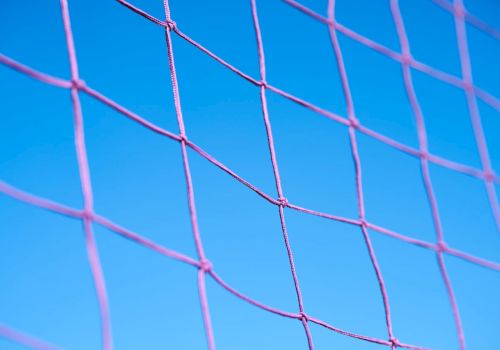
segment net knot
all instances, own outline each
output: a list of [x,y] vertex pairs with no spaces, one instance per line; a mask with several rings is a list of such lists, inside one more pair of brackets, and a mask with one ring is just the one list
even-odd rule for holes
[[474,88],[471,82],[466,80],[463,83],[463,89],[467,92],[472,93],[474,92]]
[[448,248],[446,244],[447,243],[441,242],[439,242],[437,246],[437,251],[440,253],[444,252],[448,250]]
[[488,171],[484,173],[484,180],[487,182],[493,182],[495,178],[494,174],[492,173],[494,172]]
[[277,200],[278,205],[280,206],[287,207],[289,205],[288,200],[284,197],[279,197]]
[[403,53],[401,57],[401,63],[406,66],[410,66],[413,60],[412,56],[408,53]]
[[350,126],[356,129],[359,128],[360,124],[359,120],[355,117],[350,117],[349,120],[349,126]]
[[359,221],[360,225],[364,227],[367,227],[368,225],[368,224],[366,220],[367,219],[361,218]]
[[212,270],[213,266],[212,262],[207,259],[201,259],[199,262],[199,269],[204,272],[209,272]]
[[389,340],[389,341],[391,344],[391,346],[396,347],[399,345],[399,341],[398,339],[394,337],[390,337]]
[[268,88],[268,84],[267,81],[263,80],[261,82],[260,80],[260,85],[262,88],[263,86],[265,90],[266,89]]
[[165,23],[165,27],[170,31],[175,30],[177,27],[176,22],[172,20],[166,20]]
[[181,134],[177,136],[179,136],[179,141],[185,143],[189,142],[188,141],[187,137],[185,136],[187,135]]
[[92,211],[88,210],[83,210],[81,214],[81,218],[84,220],[88,221],[92,221],[94,219],[94,215]]
[[85,81],[84,81],[80,79],[73,79],[71,82],[71,87],[76,89],[79,90],[83,89],[86,86]]
[[420,158],[423,160],[427,160],[429,156],[429,153],[426,151],[421,151],[420,154]]
[[466,15],[465,10],[463,6],[455,5],[457,6],[454,6],[453,12],[456,17],[460,19],[463,19],[465,16]]
[[300,313],[299,311],[300,320],[305,321],[303,322],[307,322],[309,321],[309,317],[308,316],[305,312],[301,311]]

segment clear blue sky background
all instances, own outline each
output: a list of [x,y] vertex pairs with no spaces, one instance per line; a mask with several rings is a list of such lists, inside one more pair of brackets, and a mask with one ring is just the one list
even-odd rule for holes
[[[31,207],[0,194],[0,322],[71,350],[98,349],[100,345],[98,308],[87,263],[81,222]],[[150,132],[83,94],[83,109],[96,212],[163,245],[195,257],[179,145]],[[196,154],[189,151],[202,239],[215,269],[233,288],[280,310],[298,311],[276,208]],[[204,349],[206,343],[198,298],[195,269],[159,255],[94,226],[108,289],[116,349]],[[177,132],[163,30],[112,1],[69,1],[81,76],[88,84],[162,127]],[[70,92],[42,84],[0,65],[0,179],[32,193],[78,208],[83,207],[73,140]],[[276,196],[257,89],[178,38],[173,37],[187,136],[243,177],[270,194]],[[359,228],[287,210],[286,218],[307,313],[346,330],[386,339],[382,300]],[[353,167],[346,128],[269,92],[269,107],[285,195],[291,203],[334,214],[357,218]],[[345,115],[345,105],[326,27],[277,0],[258,1],[270,83],[336,113]],[[395,334],[401,341],[442,349],[459,348],[451,311],[437,266],[435,254],[370,231],[387,286],[391,305]],[[436,241],[417,160],[359,133],[367,216],[372,222],[410,236],[432,242]],[[358,117],[364,125],[417,148],[416,130],[398,64],[340,35]],[[42,71],[69,79],[69,68],[58,1],[1,1],[0,52]],[[446,239],[450,246],[500,262],[500,243],[482,182],[431,164],[431,171]],[[249,1],[171,1],[172,15],[180,29],[250,75],[258,78],[258,60]],[[273,315],[241,301],[208,279],[208,295],[218,349],[306,349],[307,345],[300,322]],[[481,167],[462,91],[417,72],[412,72],[427,124],[431,152],[476,167]],[[446,255],[446,261],[459,304],[469,349],[500,349],[500,274]],[[426,0],[403,0],[401,6],[415,58],[452,74],[461,74],[452,16]],[[337,1],[338,21],[396,50],[400,48],[387,1]],[[469,25],[468,30],[475,82],[492,93],[500,96],[500,44]],[[312,324],[311,329],[317,349],[383,349],[376,345],[342,336]],[[500,173],[500,112],[478,102],[494,167]],[[490,23],[500,25],[500,6],[494,0],[466,1],[471,11]],[[162,1],[134,0],[135,4],[162,19]],[[303,2],[326,16],[326,0]],[[0,339],[0,349],[21,349],[16,345]]]

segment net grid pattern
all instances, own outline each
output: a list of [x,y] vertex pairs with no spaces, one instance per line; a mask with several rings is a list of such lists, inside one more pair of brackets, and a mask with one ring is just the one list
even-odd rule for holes
[[[445,264],[443,255],[448,254],[495,271],[500,271],[500,263],[481,258],[448,246],[443,237],[437,203],[434,193],[428,165],[430,162],[482,180],[485,184],[491,209],[498,231],[500,231],[500,213],[494,185],[500,183],[500,178],[492,169],[477,103],[478,99],[500,111],[500,99],[473,84],[466,32],[466,24],[473,26],[495,39],[500,41],[500,32],[466,10],[462,0],[456,0],[451,4],[444,0],[430,0],[453,15],[463,77],[456,77],[420,62],[412,57],[398,0],[389,1],[402,53],[398,53],[340,24],[335,18],[335,0],[328,0],[328,17],[323,16],[294,0],[283,0],[289,5],[328,26],[332,48],[340,76],[348,114],[346,118],[326,110],[276,87],[266,81],[265,58],[256,1],[251,0],[252,17],[257,43],[260,79],[253,78],[224,60],[182,32],[171,18],[168,0],[164,0],[165,20],[160,20],[124,0],[116,0],[129,9],[164,28],[175,109],[179,130],[178,134],[165,130],[90,87],[80,78],[67,0],[60,0],[62,16],[71,71],[71,80],[66,80],[40,72],[0,53],[0,63],[44,83],[70,90],[74,125],[74,138],[84,203],[84,209],[75,209],[26,192],[0,180],[0,192],[22,202],[82,221],[89,263],[99,306],[103,349],[109,350],[113,348],[109,310],[105,282],[91,224],[98,224],[123,237],[165,256],[198,268],[198,288],[208,349],[216,349],[209,310],[205,282],[206,274],[231,294],[257,307],[281,316],[299,320],[303,326],[309,349],[315,349],[308,323],[313,323],[349,337],[387,346],[391,348],[426,349],[421,346],[403,343],[393,334],[388,294],[367,229],[435,252],[443,281],[445,285],[455,322],[460,350],[466,349],[465,339],[457,304]],[[93,209],[93,196],[88,163],[79,93],[84,93],[152,131],[180,143],[186,184],[191,223],[198,258],[194,259],[179,252],[166,248],[99,215]],[[187,151],[188,147],[269,202],[278,207],[283,236],[296,293],[299,312],[293,313],[277,309],[254,300],[231,287],[217,274],[204,252],[197,221],[195,199]],[[187,138],[182,113],[172,42],[172,34],[177,35],[247,81],[259,87],[262,112],[278,198],[272,197],[244,179]],[[388,338],[381,339],[342,330],[310,315],[305,311],[285,222],[285,208],[357,226],[361,229],[378,282],[383,302]],[[266,98],[269,90],[317,113],[347,126],[355,170],[359,219],[346,218],[306,208],[290,203],[283,193]],[[419,159],[422,177],[436,233],[436,244],[419,240],[377,225],[366,220],[363,195],[361,163],[355,133],[360,132]],[[337,34],[338,32],[400,63],[406,92],[416,122],[419,148],[412,148],[362,125],[356,117],[347,75]],[[478,169],[431,154],[428,149],[424,118],[412,81],[411,68],[464,90],[483,169]],[[0,336],[35,349],[58,349],[58,347],[0,323]]]

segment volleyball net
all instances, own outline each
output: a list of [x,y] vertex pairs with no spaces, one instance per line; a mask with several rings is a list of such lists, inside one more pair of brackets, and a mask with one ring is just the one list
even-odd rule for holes
[[[175,13],[170,12],[168,1],[164,1],[164,18],[157,18],[131,3],[123,0],[117,1],[136,15],[164,29],[175,110],[178,126],[178,132],[166,130],[88,85],[80,76],[67,0],[61,0],[61,10],[71,71],[71,79],[67,80],[44,73],[0,53],[0,63],[43,83],[70,90],[74,125],[74,139],[84,203],[83,208],[72,208],[28,192],[0,180],[0,192],[18,200],[81,221],[85,235],[87,253],[99,307],[103,350],[113,349],[113,338],[106,285],[92,226],[100,225],[127,239],[167,257],[198,269],[198,289],[208,349],[212,350],[216,348],[206,289],[206,279],[210,278],[234,296],[261,309],[279,316],[297,320],[302,325],[309,349],[314,349],[314,338],[310,329],[312,323],[349,337],[386,346],[390,348],[425,349],[421,344],[409,344],[398,338],[393,329],[389,295],[371,238],[371,232],[389,236],[406,243],[434,252],[453,315],[460,349],[467,348],[459,309],[444,257],[450,255],[495,271],[500,271],[500,263],[488,260],[449,246],[444,237],[437,202],[428,165],[433,164],[479,179],[484,183],[491,213],[500,233],[500,213],[495,186],[500,184],[500,176],[493,170],[478,107],[478,100],[500,111],[500,98],[474,84],[467,39],[467,27],[472,26],[496,40],[500,40],[500,31],[468,12],[461,0],[456,0],[452,3],[442,0],[434,0],[434,4],[453,15],[460,58],[461,76],[455,76],[419,61],[412,56],[406,28],[397,0],[390,0],[390,8],[402,52],[397,52],[369,38],[338,22],[335,15],[335,0],[328,0],[327,17],[293,0],[284,1],[291,7],[327,27],[333,59],[337,66],[348,115],[343,116],[322,108],[267,81],[265,53],[256,1],[251,0],[251,10],[256,41],[260,76],[253,77],[217,55],[182,31],[182,24],[175,23]],[[83,93],[152,132],[179,143],[186,185],[191,225],[197,256],[191,257],[163,246],[114,222],[94,211],[93,196],[80,99]],[[194,187],[188,153],[189,148],[263,199],[276,206],[281,224],[284,244],[295,289],[297,307],[295,311],[281,310],[257,301],[237,290],[223,280],[205,252],[198,224]],[[239,175],[188,138],[189,131],[185,128],[175,61],[175,49],[172,36],[177,36],[247,82],[259,88],[261,109],[273,172],[276,192],[270,195]],[[383,304],[387,337],[382,339],[341,329],[309,313],[305,307],[293,256],[293,248],[289,242],[285,216],[287,209],[359,227],[377,280]],[[282,186],[267,99],[268,93],[273,93],[347,128],[355,175],[358,218],[353,219],[300,206],[288,200]],[[378,225],[366,219],[363,187],[362,161],[359,154],[357,137],[360,133],[419,160],[421,175],[431,212],[436,238],[434,242],[423,241]],[[411,147],[365,126],[357,118],[339,35],[343,35],[399,63],[407,96],[417,128],[418,148]],[[466,97],[468,109],[481,162],[481,168],[476,168],[430,153],[424,117],[412,79],[412,71],[418,71],[432,78],[462,89]],[[5,325],[0,325],[0,336],[35,349],[54,349],[58,347]]]

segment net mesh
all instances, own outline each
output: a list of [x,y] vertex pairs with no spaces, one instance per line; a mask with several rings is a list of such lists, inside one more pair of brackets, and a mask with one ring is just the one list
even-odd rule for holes
[[[391,11],[402,52],[396,52],[360,34],[338,22],[335,16],[335,0],[328,0],[327,18],[294,0],[284,0],[287,4],[328,27],[330,40],[341,80],[348,116],[337,115],[266,82],[266,63],[256,1],[250,0],[258,51],[260,77],[254,78],[224,60],[181,31],[171,16],[168,1],[164,1],[165,19],[158,19],[132,4],[122,0],[118,2],[140,16],[165,29],[165,33],[174,102],[179,132],[170,132],[136,114],[89,86],[80,78],[67,1],[61,0],[61,10],[71,71],[71,80],[66,80],[40,72],[0,53],[0,62],[4,65],[45,83],[70,90],[74,123],[74,136],[84,205],[83,209],[76,209],[33,195],[0,180],[0,192],[21,201],[82,221],[85,235],[88,261],[92,274],[100,311],[102,338],[102,347],[107,350],[113,348],[111,325],[105,282],[91,224],[101,225],[121,236],[168,257],[198,268],[198,288],[208,348],[215,349],[215,345],[206,290],[207,275],[233,295],[257,307],[278,315],[299,321],[303,326],[309,349],[315,348],[309,324],[316,324],[348,337],[396,348],[423,349],[424,347],[399,341],[393,331],[389,298],[368,229],[435,252],[439,269],[453,313],[460,348],[465,350],[465,339],[459,310],[444,259],[445,254],[457,257],[492,270],[500,271],[500,264],[448,246],[442,232],[437,203],[429,171],[429,162],[479,179],[483,182],[487,192],[490,206],[498,231],[500,231],[500,212],[494,185],[500,183],[500,178],[493,170],[488,152],[477,103],[478,99],[500,111],[500,99],[474,85],[466,33],[466,25],[474,26],[496,40],[500,40],[500,32],[466,10],[462,0],[456,0],[452,3],[442,0],[432,0],[435,4],[453,15],[460,58],[461,76],[454,76],[419,61],[412,57],[403,19],[397,0],[390,0]],[[121,226],[93,210],[93,198],[80,103],[80,94],[86,94],[153,132],[180,143],[187,192],[192,231],[197,251],[196,259],[167,248]],[[205,253],[198,226],[195,199],[187,149],[192,150],[278,208],[285,247],[295,288],[297,303],[297,312],[283,311],[261,303],[235,290],[217,274]],[[274,177],[277,198],[266,193],[237,174],[212,156],[188,138],[185,129],[178,86],[172,35],[178,36],[228,69],[260,89],[260,101]],[[379,286],[385,314],[387,338],[381,339],[346,331],[313,316],[305,310],[287,231],[284,213],[286,209],[358,226],[362,233]],[[266,97],[268,90],[347,127],[355,171],[358,219],[352,219],[317,211],[290,203],[283,192]],[[419,159],[421,174],[431,211],[436,237],[435,243],[419,240],[374,224],[366,219],[362,181],[362,171],[356,136],[359,132]],[[337,37],[338,32],[400,63],[406,92],[417,127],[418,148],[412,148],[362,125],[356,116],[341,46]],[[419,71],[433,78],[464,90],[482,167],[478,169],[429,153],[424,117],[412,82],[412,70]],[[4,325],[0,325],[0,335],[20,344],[37,349],[54,349],[58,347]]]

